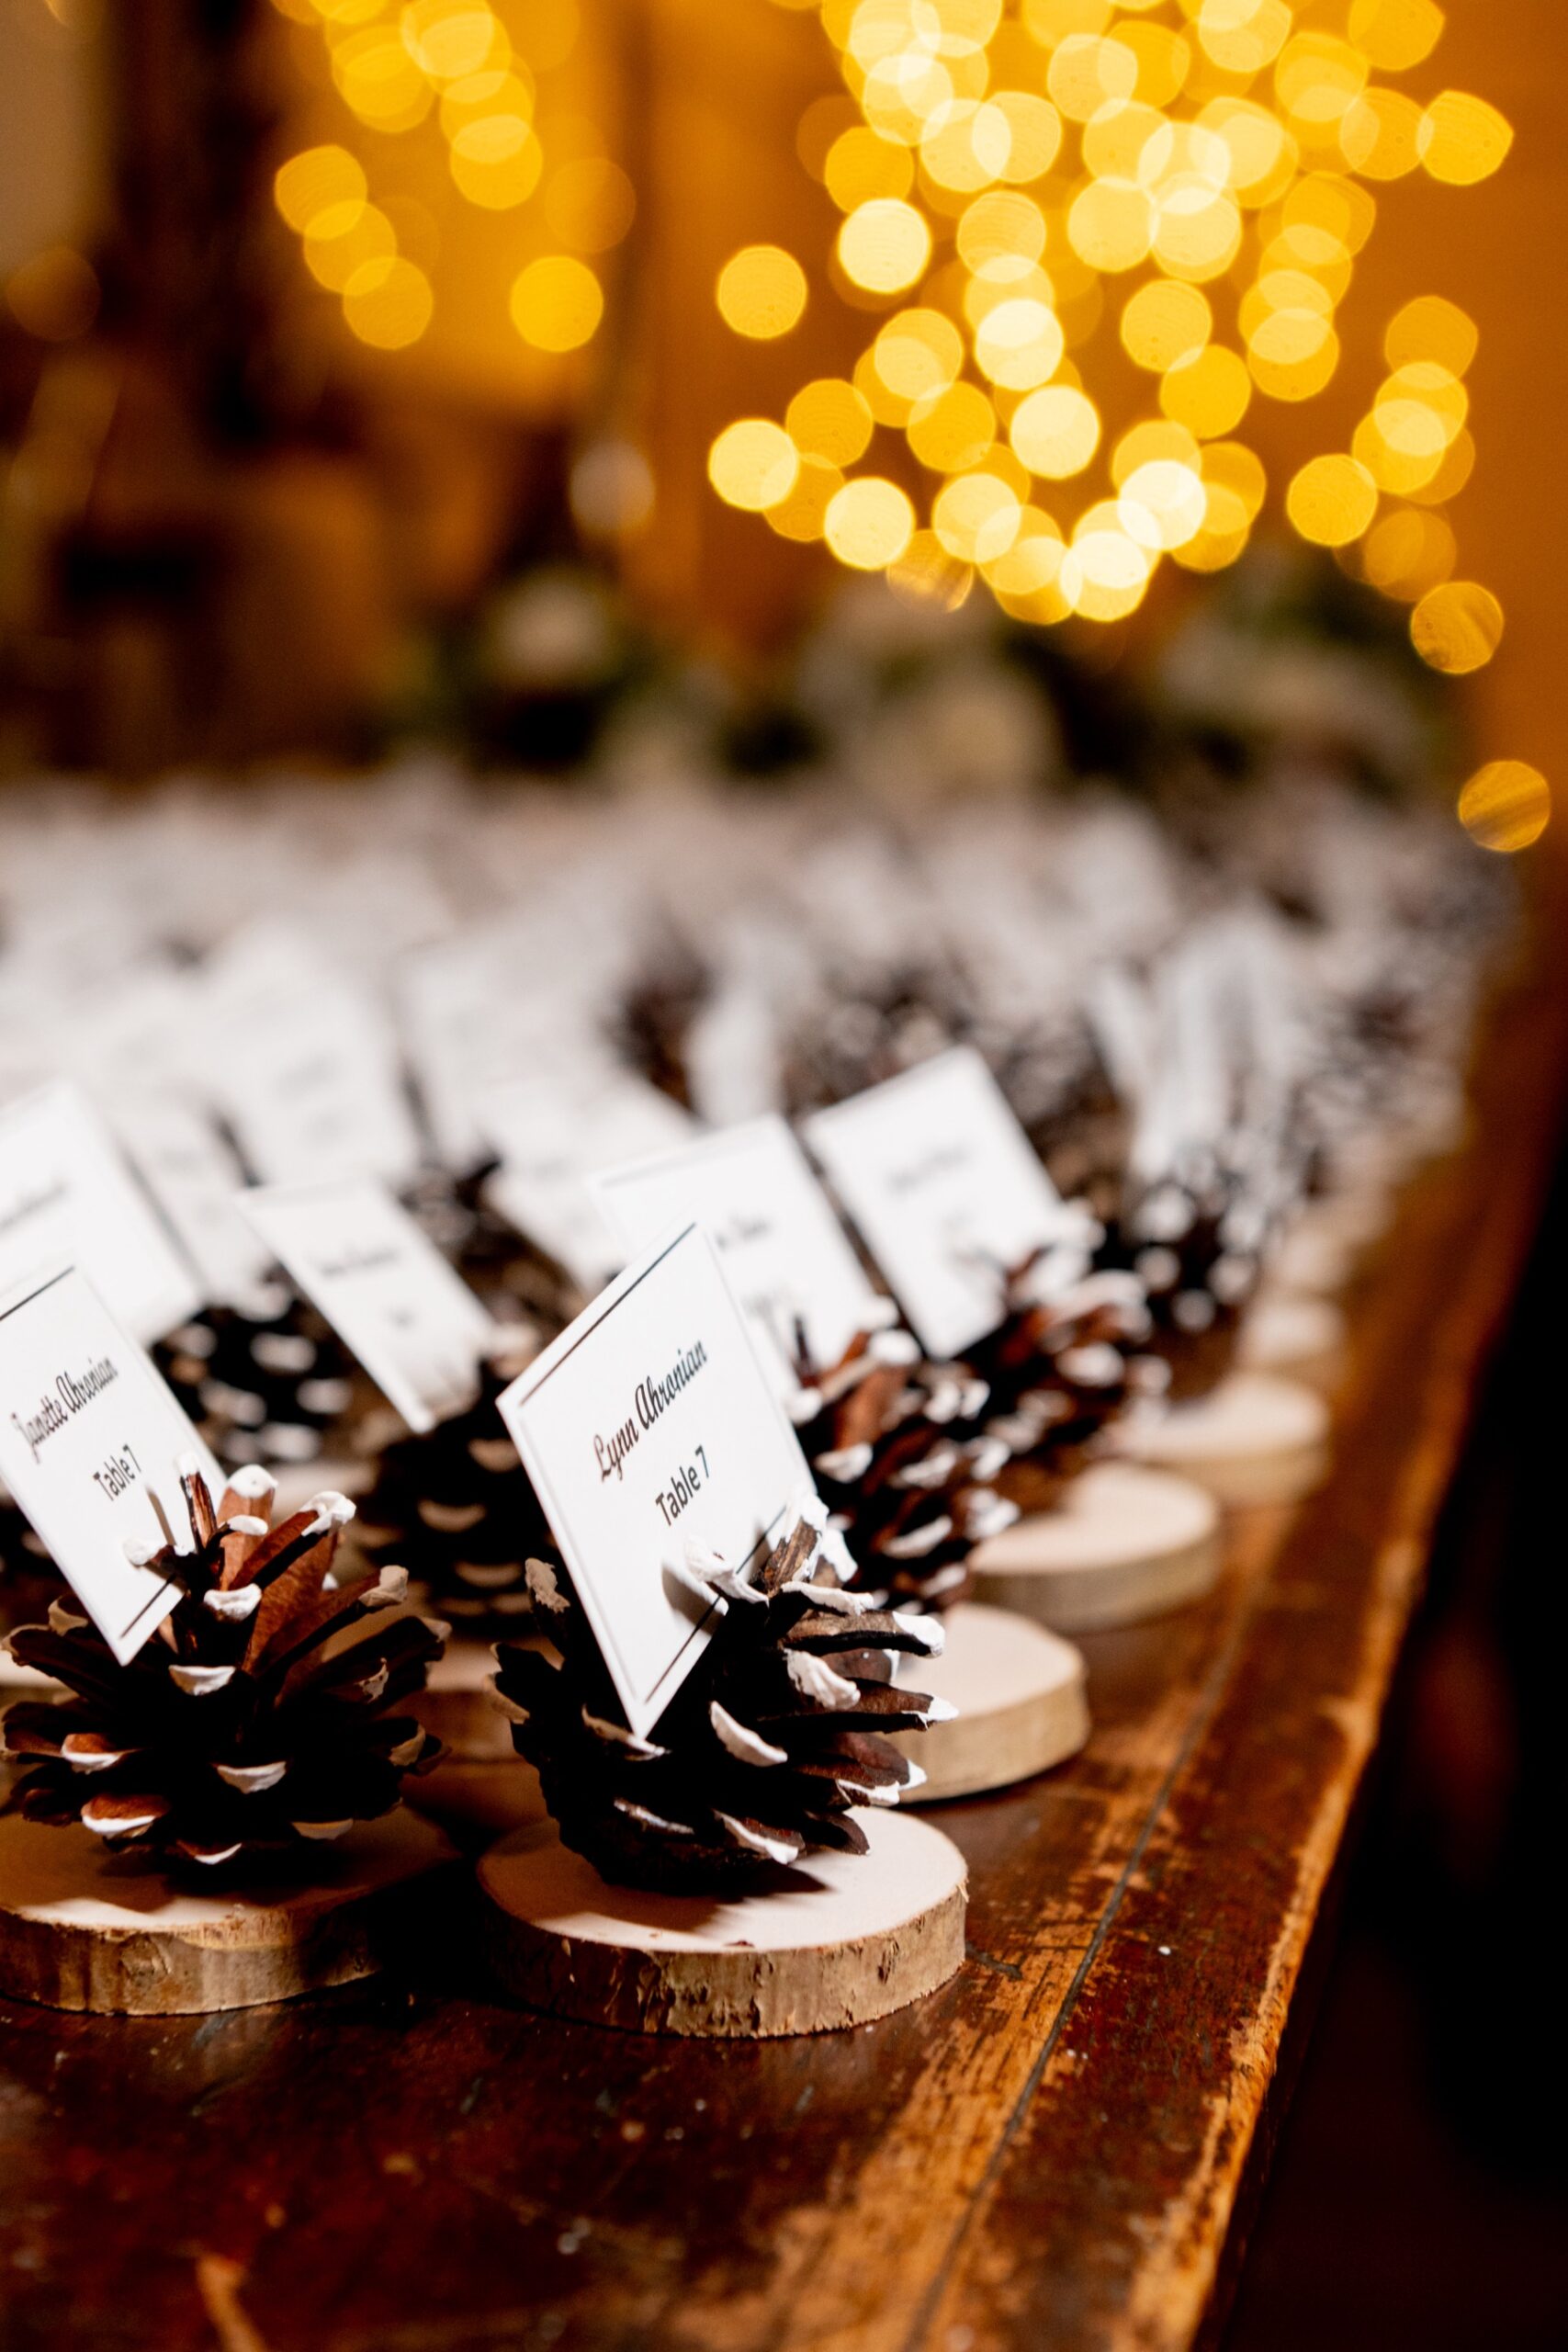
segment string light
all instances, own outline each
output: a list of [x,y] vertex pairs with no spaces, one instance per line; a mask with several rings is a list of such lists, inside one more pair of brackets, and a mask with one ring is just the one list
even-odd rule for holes
[[[1166,558],[1190,571],[1220,571],[1241,557],[1269,492],[1264,465],[1244,433],[1260,433],[1268,401],[1308,405],[1335,381],[1343,357],[1337,317],[1377,217],[1377,189],[1411,173],[1465,187],[1498,168],[1513,135],[1497,109],[1472,94],[1400,87],[1431,58],[1444,22],[1431,0],[778,0],[816,9],[838,58],[845,92],[807,108],[797,146],[840,215],[826,274],[846,305],[874,314],[850,380],[820,379],[788,401],[782,425],[750,418],[718,435],[709,473],[718,493],[856,569],[885,569],[900,594],[961,603],[978,575],[1008,610],[1028,619],[1116,621],[1135,608]],[[1465,378],[1477,348],[1474,324],[1445,297],[1427,293],[1403,306],[1386,330],[1384,378],[1344,450],[1326,450],[1278,485],[1289,525],[1412,610],[1413,641],[1432,665],[1454,673],[1488,660],[1502,632],[1502,610],[1485,589],[1452,579],[1458,553],[1446,509],[1474,462]],[[781,334],[800,313],[764,284],[763,246],[736,256],[720,279],[719,309],[739,334]],[[1111,432],[1111,402],[1131,362],[1142,405]],[[1120,345],[1121,372],[1101,369],[1100,349]]]

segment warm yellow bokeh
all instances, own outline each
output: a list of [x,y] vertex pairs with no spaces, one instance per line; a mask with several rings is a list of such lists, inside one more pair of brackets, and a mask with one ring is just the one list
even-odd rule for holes
[[387,350],[401,348],[417,341],[427,328],[434,307],[430,280],[416,265],[400,255],[363,264],[351,277],[343,289],[344,318],[351,331],[366,345]]
[[368,199],[367,175],[358,160],[340,144],[323,144],[297,154],[280,166],[273,180],[276,208],[288,225],[304,235],[321,218],[345,205],[354,212]]
[[586,264],[572,255],[544,256],[530,264],[515,279],[511,297],[511,316],[520,336],[536,350],[562,354],[579,347],[593,337],[604,312],[604,293],[597,278]]
[[1450,581],[1430,590],[1416,605],[1411,618],[1411,638],[1427,665],[1450,674],[1463,674],[1483,667],[1495,654],[1504,633],[1504,616],[1500,603],[1489,591],[1473,582]]
[[931,234],[923,215],[913,205],[897,198],[876,198],[859,205],[844,220],[838,237],[838,256],[846,274],[855,284],[873,293],[889,294],[901,291],[914,284],[923,273],[931,252]]
[[1455,185],[1471,185],[1490,175],[1503,163],[1512,143],[1512,131],[1505,118],[1485,101],[1472,95],[1451,91],[1441,94],[1427,107],[1419,142],[1421,160],[1432,177]]
[[1390,598],[1412,604],[1450,578],[1458,556],[1453,531],[1444,515],[1406,504],[1382,514],[1366,537],[1361,552],[1361,576]]
[[806,309],[808,290],[805,272],[794,256],[777,245],[755,244],[739,249],[719,273],[716,296],[721,315],[735,333],[754,340],[770,340],[786,334],[798,322]]
[[449,168],[455,184],[470,202],[491,210],[510,209],[527,201],[539,183],[544,163],[543,146],[529,122],[517,112],[492,112],[476,118],[459,128],[449,142]]
[[835,555],[848,567],[862,570],[884,570],[906,552],[914,533],[914,509],[906,493],[893,482],[878,477],[863,477],[846,484],[829,503],[825,522],[825,537]]
[[1482,848],[1508,854],[1529,846],[1543,834],[1551,818],[1551,791],[1542,773],[1520,760],[1506,759],[1489,762],[1468,781],[1459,797],[1458,811],[1461,821]]
[[936,396],[916,402],[906,428],[909,447],[919,461],[937,473],[952,473],[977,465],[987,456],[997,438],[997,415],[992,402],[977,386],[956,382]]
[[791,401],[785,417],[785,430],[803,456],[815,457],[839,467],[855,462],[864,452],[873,434],[874,419],[869,405],[854,385],[841,379],[818,379],[804,387]]
[[1390,323],[1384,337],[1384,356],[1392,371],[1420,362],[1436,363],[1457,378],[1463,378],[1474,357],[1479,341],[1478,330],[1465,312],[1450,301],[1437,296],[1423,296],[1405,304]]
[[803,460],[790,435],[770,419],[742,419],[726,428],[712,444],[708,461],[709,479],[721,498],[737,508],[761,513],[783,503],[794,490]]
[[1170,280],[1154,279],[1140,288],[1129,300],[1122,316],[1121,339],[1129,356],[1141,368],[1162,374],[1181,360],[1195,357],[1206,345],[1213,324],[1210,301],[1197,287]]
[[815,454],[803,454],[794,485],[784,498],[762,510],[770,526],[780,536],[804,544],[823,539],[828,509],[843,485],[843,475],[837,465]]
[[1092,460],[1100,437],[1100,422],[1095,407],[1083,392],[1067,385],[1042,389],[1021,403],[1010,421],[1010,436],[1013,450],[1030,472],[1043,479],[1065,480],[1082,472]]
[[[1454,580],[1459,550],[1449,510],[1475,461],[1465,378],[1477,348],[1473,322],[1438,291],[1416,293],[1385,322],[1382,382],[1360,376],[1368,338],[1340,326],[1385,186],[1420,172],[1460,187],[1498,168],[1513,136],[1502,115],[1478,96],[1403,83],[1431,57],[1444,25],[1432,0],[814,0],[842,74],[842,91],[805,109],[797,148],[840,211],[833,282],[846,304],[885,315],[843,379],[818,379],[788,401],[786,435],[798,471],[767,510],[785,536],[822,537],[840,562],[886,571],[902,595],[953,605],[980,579],[1010,614],[1043,626],[1072,614],[1103,623],[1132,613],[1166,559],[1198,572],[1237,561],[1269,502],[1269,403],[1309,404],[1351,370],[1348,447],[1280,475],[1273,495],[1296,532],[1410,613],[1425,658],[1450,670],[1475,666],[1494,650],[1502,616],[1483,588]],[[728,291],[747,249],[721,280],[720,308],[739,334],[779,334],[799,311]],[[1034,503],[1039,483],[1082,483],[1058,515]],[[839,480],[861,460],[887,471]]]
[[1287,495],[1287,511],[1298,533],[1312,543],[1333,548],[1347,546],[1368,531],[1377,511],[1379,488],[1367,469],[1351,455],[1332,453],[1312,460],[1294,476]]

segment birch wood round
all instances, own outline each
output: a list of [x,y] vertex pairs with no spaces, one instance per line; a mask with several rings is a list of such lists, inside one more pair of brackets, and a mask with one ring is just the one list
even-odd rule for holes
[[504,1838],[479,1864],[482,1946],[496,1977],[525,2004],[550,2013],[639,2032],[755,2039],[838,2030],[878,2018],[933,1991],[955,1973],[964,1957],[966,1869],[958,1849],[931,1825],[893,1811],[863,1811],[854,1815],[871,1842],[866,1855],[820,1854],[775,1874],[766,1890],[730,1899],[652,1893],[610,1886],[587,1861],[561,1845],[553,1826]]
[[894,1678],[899,1685],[943,1698],[959,1711],[954,1718],[918,1732],[896,1735],[893,1742],[926,1773],[925,1784],[904,1801],[917,1805],[1014,1785],[1056,1765],[1083,1747],[1089,1731],[1084,1660],[1075,1647],[1028,1617],[967,1600],[944,1613],[944,1652],[938,1657],[899,1656]]
[[1238,1351],[1238,1362],[1243,1369],[1289,1375],[1323,1388],[1334,1385],[1343,1366],[1348,1328],[1344,1313],[1330,1297],[1271,1289],[1261,1295],[1247,1312]]
[[1219,1506],[1211,1493],[1194,1481],[1130,1463],[1098,1463],[1070,1481],[1057,1508],[1023,1518],[977,1549],[972,1559],[977,1597],[1071,1634],[1134,1623],[1185,1605],[1213,1589],[1222,1565]]
[[1145,1421],[1132,1418],[1116,1432],[1117,1449],[1133,1459],[1192,1478],[1227,1507],[1297,1501],[1321,1483],[1328,1466],[1330,1416],[1323,1396],[1297,1381],[1257,1371],[1233,1371],[1206,1396],[1178,1405]]
[[276,1869],[247,1886],[177,1883],[142,1863],[108,1854],[94,1834],[79,1826],[61,1829],[11,1816],[0,1819],[0,1994],[61,2009],[132,2015],[197,2014],[276,2002],[371,1975],[380,1967],[415,1881],[453,1857],[453,1849],[435,1826],[403,1809],[309,1850],[309,1879]]

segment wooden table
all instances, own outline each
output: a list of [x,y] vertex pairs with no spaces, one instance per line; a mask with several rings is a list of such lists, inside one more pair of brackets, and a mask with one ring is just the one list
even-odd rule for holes
[[923,2007],[852,2033],[753,2046],[681,2043],[558,2025],[495,2004],[474,1979],[460,1913],[432,1905],[433,1960],[410,1976],[301,2005],[197,2020],[122,2022],[0,2008],[0,2338],[10,2352],[89,2345],[97,2352],[497,2352],[497,2347],[664,2347],[720,2352],[830,2346],[881,2352],[1188,2346],[1220,2312],[1306,2019],[1339,1863],[1483,1360],[1519,1279],[1555,1147],[1568,1052],[1568,1005],[1539,981],[1506,1001],[1488,1031],[1472,1148],[1410,1189],[1399,1229],[1358,1296],[1334,1480],[1304,1510],[1238,1518],[1226,1577],[1212,1602],[1142,1630],[1089,1642],[1096,1735],[1077,1764],[1013,1793],[942,1813],[971,1863],[970,1959],[958,1978]]

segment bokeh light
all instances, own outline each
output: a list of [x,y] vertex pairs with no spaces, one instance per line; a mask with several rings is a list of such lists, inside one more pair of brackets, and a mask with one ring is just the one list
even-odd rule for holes
[[1483,666],[1495,653],[1504,631],[1504,614],[1499,601],[1483,587],[1472,582],[1449,581],[1424,594],[1411,616],[1411,637],[1418,652],[1430,667],[1450,674],[1464,674]]
[[593,336],[604,312],[604,295],[598,279],[585,262],[569,254],[539,257],[522,271],[513,284],[510,307],[513,323],[525,342],[543,352],[564,353],[579,348]]
[[343,289],[344,317],[352,332],[366,345],[387,350],[401,348],[418,340],[429,323],[434,305],[431,285],[423,271],[405,257],[395,255],[363,263],[351,276]]
[[751,339],[770,340],[786,334],[799,322],[807,302],[807,282],[800,264],[780,246],[757,243],[740,249],[727,263],[717,277],[716,299],[721,315],[735,333]]
[[1505,759],[1489,762],[1468,781],[1459,797],[1458,811],[1461,823],[1482,847],[1506,854],[1528,847],[1540,838],[1551,818],[1551,786],[1539,770],[1520,760]]
[[711,447],[708,462],[709,480],[726,503],[759,514],[780,504],[793,492],[802,463],[800,453],[785,429],[767,419],[742,419],[724,429]]
[[[1508,122],[1483,96],[1447,88],[1429,65],[1445,24],[1437,0],[784,0],[818,12],[842,80],[804,112],[797,151],[837,209],[829,255],[748,247],[720,278],[720,311],[741,336],[782,335],[819,288],[875,322],[842,358],[845,374],[779,390],[784,427],[743,419],[716,488],[856,570],[884,569],[900,597],[952,608],[982,582],[1009,613],[1035,623],[1118,621],[1136,610],[1163,564],[1210,573],[1236,562],[1272,506],[1292,530],[1408,614],[1412,639],[1432,666],[1456,674],[1490,660],[1502,632],[1502,611],[1484,586],[1463,580],[1451,508],[1476,460],[1468,379],[1479,337],[1467,313],[1433,288],[1405,288],[1391,317],[1340,328],[1385,187],[1421,176],[1463,188],[1499,168],[1512,142]],[[1276,404],[1305,411],[1332,391],[1342,404],[1324,455],[1271,471],[1265,460]]]

